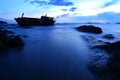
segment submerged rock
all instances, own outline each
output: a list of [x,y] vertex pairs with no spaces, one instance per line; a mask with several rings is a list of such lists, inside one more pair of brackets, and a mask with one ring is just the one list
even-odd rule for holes
[[106,44],[106,42],[101,40],[96,39],[95,37],[86,35],[82,35],[82,38],[90,44],[90,47],[92,47],[96,45],[99,45]]
[[[24,45],[24,43],[20,36],[13,35],[14,32],[8,30],[2,29],[0,31],[0,50],[5,50],[7,47],[7,49],[10,48],[17,48],[25,46]],[[12,34],[12,35],[9,34],[13,33]]]
[[26,35],[17,35],[24,38],[29,37]]
[[118,41],[113,43],[107,42],[107,44],[94,46],[94,48],[98,48],[103,50],[109,53],[110,57],[111,56],[109,61],[105,69],[99,68],[100,69],[93,68],[96,69],[95,72],[101,71],[101,73],[105,73],[105,75],[107,75],[110,79],[111,80],[120,80],[119,75],[120,77],[120,41]]
[[6,45],[8,44],[9,38],[6,32],[7,31],[2,31],[1,29],[0,34],[0,42]]
[[0,32],[2,33],[9,34],[13,34],[15,32],[3,29],[1,29]]
[[8,40],[8,45],[11,47],[16,47],[14,48],[23,47],[24,46],[24,42],[23,41],[19,36],[14,36],[16,37],[10,38],[9,42]]
[[108,42],[104,45],[99,45],[93,47],[95,48],[99,48],[104,50],[108,52],[109,53],[119,53],[120,51],[120,41],[119,41],[112,43]]
[[110,39],[114,39],[115,37],[111,34],[107,34],[103,36],[103,38]]
[[4,43],[0,42],[0,50],[3,50],[7,48],[7,47]]
[[83,39],[84,39],[89,43],[93,43],[89,45],[91,46],[90,47],[92,50],[93,48],[95,52],[93,56],[92,54],[92,57],[89,65],[88,65],[90,70],[94,73],[96,74],[104,80],[120,80],[120,76],[119,78],[120,74],[120,41],[115,42],[111,43],[112,42],[107,42],[100,40],[99,40],[96,38],[91,36],[85,35],[84,34]]
[[76,28],[78,31],[85,32],[94,33],[98,34],[102,33],[102,29],[98,27],[91,25],[82,25],[84,26],[80,26]]
[[8,23],[4,21],[0,21],[0,24],[4,24],[3,25]]
[[120,64],[120,41],[116,41],[118,42],[110,43],[103,45],[93,46],[96,48],[102,49],[109,53],[111,55],[111,59],[112,61],[116,61],[119,62],[119,66]]

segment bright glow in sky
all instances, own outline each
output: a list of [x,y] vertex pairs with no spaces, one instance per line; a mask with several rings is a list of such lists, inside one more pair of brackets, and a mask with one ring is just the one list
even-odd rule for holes
[[58,23],[61,22],[94,22],[120,22],[120,0],[0,0],[0,19],[9,19],[13,20],[15,16],[16,17],[19,17],[24,11],[25,15],[25,16],[32,17],[39,17],[46,14],[49,16],[51,16],[55,17]]

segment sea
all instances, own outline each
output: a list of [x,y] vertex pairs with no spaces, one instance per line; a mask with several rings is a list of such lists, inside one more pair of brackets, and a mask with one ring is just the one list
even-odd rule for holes
[[[16,24],[10,24],[6,26],[0,25],[0,27],[4,27],[6,29],[14,32],[14,35],[20,35],[25,43],[24,47],[21,49],[12,49],[8,51],[4,52],[0,52],[0,80],[103,80],[102,78],[96,75],[89,70],[88,65],[91,61],[91,57],[89,56],[96,54],[95,50],[90,49],[89,46],[88,42],[83,39],[82,36],[86,35],[87,36],[91,36],[103,41],[113,42],[118,41],[120,40],[120,24],[91,24],[71,23],[57,23],[53,26],[36,26],[24,27],[20,27]],[[81,32],[77,31],[75,28],[82,25],[93,25],[102,28],[103,32],[102,34],[96,34]],[[110,39],[112,40],[102,38],[103,34],[104,36],[106,34],[113,34],[115,37],[115,39]],[[26,36],[27,37],[22,37],[23,36],[21,35]],[[103,79],[106,80],[108,79]]]

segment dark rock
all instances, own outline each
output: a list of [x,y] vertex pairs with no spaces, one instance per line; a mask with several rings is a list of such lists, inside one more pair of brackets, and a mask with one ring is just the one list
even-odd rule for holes
[[103,38],[110,39],[114,39],[115,37],[111,34],[107,34],[103,36]]
[[94,33],[98,34],[102,33],[102,29],[98,27],[92,26],[94,25],[90,25],[86,26],[88,25],[82,25],[84,26],[80,26],[76,28],[78,31],[85,32]]
[[22,35],[22,37],[27,38],[25,37],[29,37],[26,35]]
[[7,31],[7,33],[11,34],[15,33],[12,31]]
[[[6,50],[7,47],[7,49],[10,48],[8,49],[12,48],[16,48],[23,47],[24,46],[24,42],[23,41],[20,37],[21,36],[17,36],[13,34],[14,32],[7,30],[3,29],[1,30],[0,31],[0,52],[2,50]],[[8,35],[11,34],[12,33],[12,35]]]
[[24,38],[29,37],[26,35],[17,35]]
[[10,47],[16,47],[14,48],[23,47],[24,46],[24,42],[23,41],[19,36],[14,36],[16,37],[11,38],[8,43]]
[[0,24],[6,24],[8,23],[4,21],[0,21]]
[[0,36],[0,42],[6,45],[8,44],[9,38],[6,32],[2,31],[4,32],[1,31]]
[[[95,48],[99,48],[104,50],[110,54],[111,56],[110,61],[108,63],[106,68],[108,69],[103,70],[103,72],[101,73],[108,72],[106,73],[111,79],[112,80],[120,80],[119,75],[120,77],[120,41],[116,41],[118,42],[110,43],[108,42],[107,44],[103,45],[94,46]],[[113,76],[113,74],[114,74],[114,75]]]
[[[110,80],[120,80],[120,76],[119,78],[120,74],[120,41],[114,42],[113,43],[101,41],[100,39],[100,41],[94,37],[90,36],[86,36],[86,35],[82,37],[86,40],[86,41],[90,43],[90,42],[93,43],[89,45],[93,45],[89,47],[92,49],[97,48],[99,48],[94,50],[96,50],[94,56],[96,58],[92,58],[92,60],[89,65],[88,65],[91,71],[96,74],[100,77],[104,79],[101,80],[107,80],[105,79]],[[108,57],[106,56],[105,58],[105,55],[108,55]],[[103,50],[98,50],[98,49],[102,49]],[[97,57],[95,56],[96,54],[97,56]],[[103,53],[103,57],[102,55]],[[111,35],[110,36],[111,38]],[[102,51],[104,52],[101,52]]]
[[10,30],[1,29],[3,30],[0,30],[1,33],[11,34],[15,33],[12,31],[8,31]]
[[0,30],[5,28],[1,27],[0,26]]
[[7,48],[7,47],[4,43],[0,42],[0,50],[3,50]]
[[93,47],[95,48],[99,48],[104,50],[108,52],[109,53],[119,53],[120,51],[120,41],[119,41],[112,43],[108,42],[104,45],[99,45]]
[[86,35],[83,35],[82,37],[85,41],[89,42],[90,46],[99,45],[105,44],[107,43],[101,40],[99,40],[94,37]]

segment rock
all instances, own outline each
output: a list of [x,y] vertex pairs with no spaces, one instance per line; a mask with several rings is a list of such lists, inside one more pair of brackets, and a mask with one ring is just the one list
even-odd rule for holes
[[6,32],[2,31],[0,33],[0,42],[6,45],[8,44],[9,38]]
[[17,35],[24,38],[29,37],[26,35]]
[[86,26],[88,25],[82,25],[84,26],[80,26],[76,28],[78,31],[85,32],[94,33],[98,34],[102,33],[102,29],[98,27],[92,26],[94,25],[90,25]]
[[23,41],[19,36],[14,36],[16,37],[11,38],[8,43],[10,47],[18,48],[19,47],[23,47],[24,46],[24,42]]
[[0,30],[5,29],[2,27],[0,27]]
[[106,42],[101,40],[96,39],[95,37],[86,35],[82,35],[82,38],[90,44],[90,49],[92,46],[99,45],[106,44]]
[[104,50],[108,52],[109,53],[119,53],[120,51],[120,41],[119,41],[112,43],[108,42],[107,41],[105,45],[99,45],[93,47],[95,48],[99,48]]
[[3,50],[7,48],[7,47],[4,43],[0,42],[0,50]]
[[103,38],[110,39],[114,39],[115,37],[111,34],[107,34],[103,36]]
[[26,35],[22,35],[22,37],[27,38],[25,37],[29,37]]
[[15,33],[12,31],[8,31],[10,30],[1,29],[3,30],[0,30],[1,33],[11,34]]
[[[108,62],[107,67],[106,67],[107,69],[104,70],[104,72],[108,72],[106,73],[111,78],[111,80],[119,80],[120,79],[119,76],[120,76],[120,41],[114,42],[114,43],[110,43],[108,42],[107,44],[103,45],[94,46],[95,48],[99,48],[104,50],[107,52],[111,55],[110,61]],[[114,75],[112,75],[113,73]],[[111,75],[112,75],[112,76]]]
[[0,21],[0,24],[4,24],[3,25],[8,23],[4,21]]
[[[120,74],[120,41],[114,42],[112,43],[108,42],[100,41],[94,37],[86,35],[82,37],[84,38],[82,39],[84,39],[88,42],[93,44],[89,44],[93,46],[90,46],[91,49],[97,48],[99,48],[97,49],[96,50],[98,51],[95,51],[95,55],[94,53],[95,58],[92,58],[92,60],[88,66],[89,66],[90,70],[94,73],[98,75],[98,76],[103,78],[103,80],[105,79],[112,80],[120,80],[120,76],[119,78]],[[106,37],[111,39],[112,36],[113,38],[113,35],[111,34],[105,34],[108,36]],[[108,55],[108,57],[106,56],[105,58],[105,55]],[[101,49],[103,50],[98,50],[99,49]],[[101,55],[102,53],[103,55],[103,56]],[[96,54],[97,56],[97,57],[95,56]],[[107,52],[108,54],[105,53]],[[102,51],[104,52],[101,52]]]
[[[13,34],[14,32],[7,30],[3,29],[1,30],[0,31],[0,51],[3,50],[7,49],[6,48],[10,49],[11,48],[17,48],[25,46],[24,45],[24,43],[20,36],[17,36]],[[13,33],[12,34],[12,35],[9,34]]]

